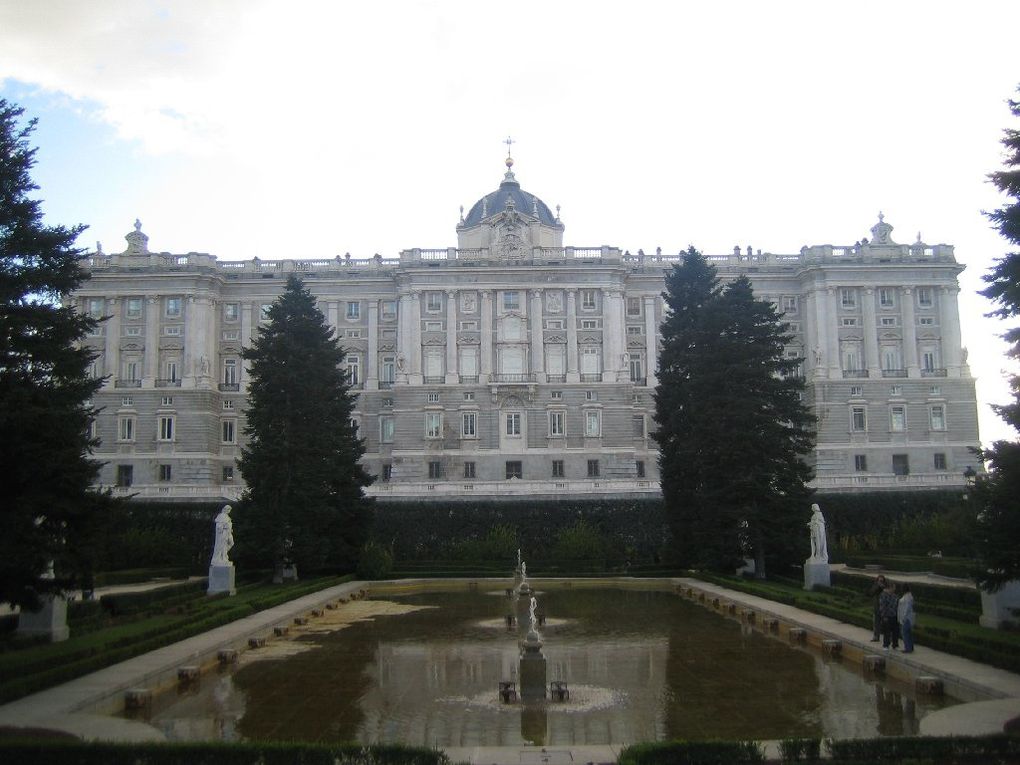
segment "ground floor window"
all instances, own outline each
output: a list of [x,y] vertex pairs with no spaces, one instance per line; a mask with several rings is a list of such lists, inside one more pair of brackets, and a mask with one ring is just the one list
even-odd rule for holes
[[557,478],[561,478],[565,476],[564,469],[564,464],[563,460],[552,460],[552,477]]
[[599,460],[596,459],[592,460],[587,460],[587,473],[588,477],[593,478],[599,477],[600,473]]
[[116,485],[119,487],[130,487],[133,483],[133,465],[118,465],[117,470]]
[[523,476],[522,461],[507,461],[505,464],[505,475],[506,479],[510,479],[515,478],[520,480]]

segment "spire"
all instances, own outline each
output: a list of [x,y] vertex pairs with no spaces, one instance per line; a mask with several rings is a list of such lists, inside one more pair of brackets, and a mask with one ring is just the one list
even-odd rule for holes
[[507,146],[508,151],[505,163],[507,170],[504,176],[503,183],[518,183],[513,173],[512,168],[514,164],[514,161],[511,155],[511,145],[516,142],[511,138],[509,137],[503,141]]

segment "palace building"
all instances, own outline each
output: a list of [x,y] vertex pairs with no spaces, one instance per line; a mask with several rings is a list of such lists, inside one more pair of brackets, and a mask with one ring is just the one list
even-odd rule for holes
[[[300,274],[347,353],[346,366],[357,394],[356,421],[366,446],[364,465],[379,478],[368,492],[381,498],[657,495],[659,490],[653,400],[664,275],[680,256],[563,245],[564,225],[540,198],[521,189],[510,161],[498,189],[482,197],[456,225],[457,247],[403,250],[397,258],[221,261],[209,254],[152,252],[138,222],[121,254],[95,253],[88,258],[89,279],[70,299],[94,317],[109,317],[88,341],[99,353],[93,373],[107,380],[95,399],[102,483],[141,499],[233,500],[244,488],[236,464],[244,438],[247,372],[241,357],[290,273]],[[724,280],[747,273],[757,294],[777,304],[795,336],[786,353],[803,361],[807,403],[817,416],[817,447],[810,457],[820,491],[962,487],[978,438],[975,386],[962,349],[957,301],[959,265],[951,245],[897,244],[881,214],[869,238],[849,246],[817,245],[790,254],[744,251],[709,256]]]

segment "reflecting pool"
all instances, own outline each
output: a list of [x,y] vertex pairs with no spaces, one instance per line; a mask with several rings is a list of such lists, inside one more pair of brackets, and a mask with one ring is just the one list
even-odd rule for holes
[[921,717],[957,701],[916,697],[910,685],[863,675],[859,667],[765,635],[665,591],[548,586],[538,582],[539,611],[548,617],[541,630],[550,680],[565,680],[570,690],[570,701],[500,704],[497,692],[500,680],[516,680],[519,632],[507,628],[505,617],[513,608],[503,591],[377,591],[370,600],[351,602],[298,629],[293,639],[271,641],[268,648],[244,652],[238,666],[203,676],[198,686],[162,694],[144,718],[174,740],[255,739],[322,741],[399,742],[440,747],[621,744],[666,739],[827,737],[842,738],[916,734]]

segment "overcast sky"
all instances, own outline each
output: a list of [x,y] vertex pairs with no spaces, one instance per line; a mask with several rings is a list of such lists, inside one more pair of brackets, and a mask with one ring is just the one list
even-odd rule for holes
[[527,2],[329,2],[98,0],[0,0],[0,95],[39,117],[37,178],[49,222],[90,224],[80,243],[117,253],[137,216],[155,251],[209,252],[222,259],[395,255],[403,248],[453,246],[459,211],[499,185],[507,135],[514,138],[515,172],[524,189],[561,208],[568,244],[677,252],[691,243],[709,254],[727,253],[737,244],[773,252],[797,252],[804,244],[851,244],[866,236],[882,210],[897,242],[954,243],[961,264],[963,337],[978,384],[983,442],[1011,435],[986,405],[1007,400],[1002,327],[981,317],[990,307],[975,295],[981,276],[1008,248],[980,213],[1004,202],[985,176],[1002,165],[1000,138],[1011,119],[1006,103],[1020,83],[1020,2]]

